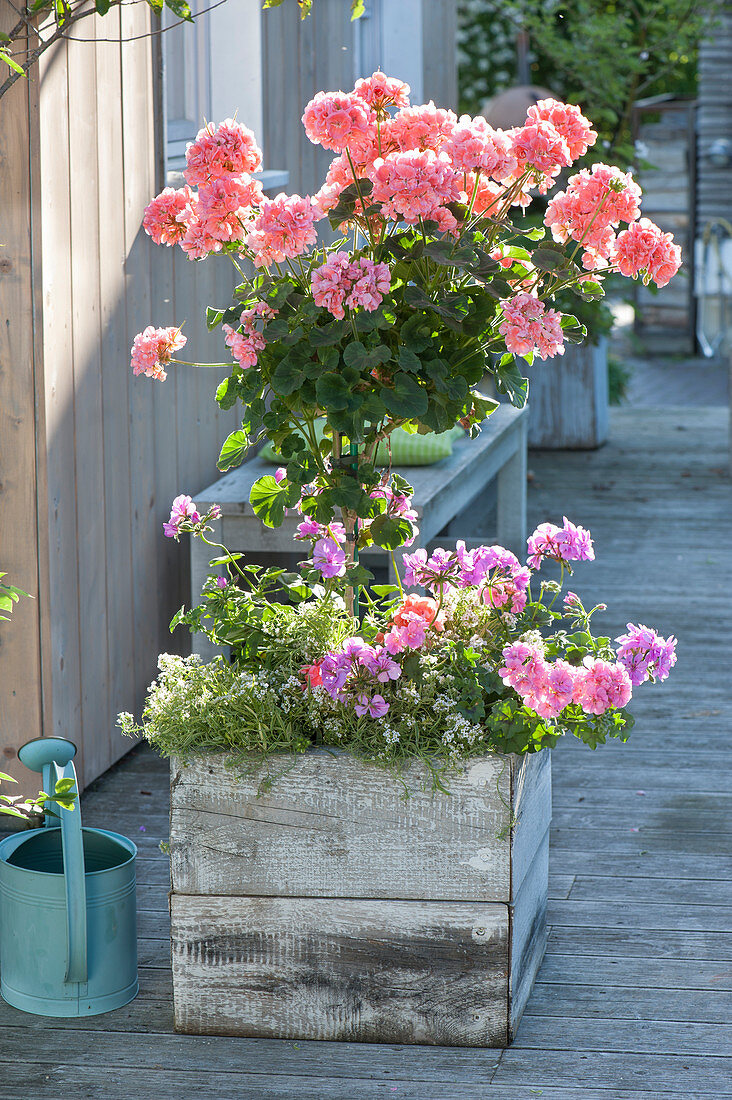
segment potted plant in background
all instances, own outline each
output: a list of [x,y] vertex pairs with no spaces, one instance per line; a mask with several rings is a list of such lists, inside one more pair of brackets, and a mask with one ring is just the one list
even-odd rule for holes
[[[539,244],[545,229],[528,226],[522,212],[595,137],[580,110],[548,100],[511,133],[433,106],[409,106],[407,85],[378,72],[348,93],[317,93],[302,115],[309,137],[337,154],[317,196],[264,198],[249,174],[262,163],[252,132],[231,120],[202,130],[187,152],[187,187],[165,191],[148,207],[144,226],[159,243],[180,245],[193,259],[223,253],[242,271],[232,305],[208,308],[209,326],[221,325],[235,363],[215,394],[221,407],[244,403],[244,423],[221,447],[220,469],[241,463],[250,444],[266,436],[282,456],[282,466],[253,485],[250,503],[266,525],[279,525],[287,508],[299,511],[298,540],[311,551],[298,574],[259,568],[217,544],[202,603],[173,619],[231,648],[230,662],[163,657],[140,725],[121,715],[123,731],[143,734],[172,760],[173,962],[177,1028],[184,1031],[482,1045],[503,1045],[513,1035],[543,952],[550,794],[548,749],[564,733],[593,745],[628,733],[631,684],[668,675],[675,644],[633,625],[618,648],[592,632],[593,615],[572,592],[556,605],[570,563],[595,557],[589,533],[569,522],[541,525],[530,539],[528,564],[498,546],[407,554],[396,585],[375,586],[358,553],[373,543],[392,553],[416,534],[410,485],[392,469],[378,470],[373,456],[394,431],[441,432],[458,422],[474,435],[496,404],[477,389],[486,372],[513,403],[523,405],[528,389],[515,357],[546,359],[585,334],[577,319],[551,308],[552,297],[564,287],[594,299],[608,270],[665,279],[680,262],[673,242],[639,217],[637,187],[617,168],[579,174],[546,218],[570,243]],[[150,328],[134,339],[133,370],[160,379],[185,339],[178,328]],[[216,508],[201,516],[189,495],[175,500],[165,535],[210,538]],[[325,217],[346,235],[327,246],[318,245],[316,223]],[[556,581],[535,576],[548,559],[560,567]]]

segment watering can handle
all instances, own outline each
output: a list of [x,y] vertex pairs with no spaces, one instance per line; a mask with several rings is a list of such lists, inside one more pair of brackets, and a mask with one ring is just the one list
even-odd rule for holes
[[[77,797],[77,807],[70,811],[56,805],[61,819],[61,825],[67,920],[67,967],[65,981],[83,983],[87,982],[87,915],[83,836],[81,826],[81,815]],[[56,781],[63,778],[71,778],[78,793],[77,779],[73,761],[69,761],[62,769],[53,761],[51,767],[54,790]]]

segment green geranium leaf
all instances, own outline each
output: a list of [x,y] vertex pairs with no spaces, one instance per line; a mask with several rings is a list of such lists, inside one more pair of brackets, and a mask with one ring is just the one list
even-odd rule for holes
[[317,348],[331,346],[339,342],[345,334],[347,327],[344,321],[336,320],[328,324],[311,329],[308,334],[308,340],[311,346]]
[[304,380],[304,375],[303,371],[296,367],[288,355],[277,366],[272,377],[272,384],[275,391],[285,396],[288,396],[300,388]]
[[272,475],[265,475],[254,483],[250,492],[250,502],[255,513],[265,525],[272,528],[280,526],[284,520],[285,508],[293,506],[299,497],[299,487],[290,485],[286,482],[278,483]]
[[400,346],[398,356],[400,367],[407,372],[415,373],[421,371],[422,363],[418,356],[409,348],[405,346]]
[[221,382],[216,391],[216,400],[220,407],[225,410],[230,409],[236,403],[237,397],[235,380],[230,377]]
[[336,411],[344,410],[350,406],[351,390],[341,375],[329,372],[321,375],[316,381],[316,392],[318,404],[324,408]]
[[224,442],[217,463],[218,468],[223,472],[241,464],[249,447],[249,441],[246,431],[238,430],[231,433]]
[[209,306],[206,309],[206,321],[208,329],[212,330],[218,326],[223,320],[225,311]]
[[380,392],[388,411],[395,417],[410,419],[419,418],[427,411],[429,403],[427,392],[414,378],[404,372],[400,372],[395,375],[393,382],[393,389],[384,386]]
[[404,294],[404,299],[405,303],[414,308],[425,309],[425,308],[434,309],[434,303],[426,294],[424,290],[419,286],[411,284],[405,287]]
[[413,534],[411,525],[405,520],[383,514],[373,519],[370,525],[371,538],[376,545],[388,550],[392,550],[404,544]]
[[531,254],[531,262],[536,269],[542,271],[554,271],[562,267],[566,264],[566,258],[563,253],[552,248],[545,247],[534,250]]

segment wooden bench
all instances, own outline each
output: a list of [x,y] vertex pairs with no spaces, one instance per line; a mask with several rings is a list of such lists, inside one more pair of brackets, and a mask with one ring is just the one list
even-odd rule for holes
[[[414,505],[419,517],[419,535],[412,547],[404,548],[395,556],[424,547],[473,502],[493,479],[497,479],[497,541],[521,557],[526,548],[526,463],[527,411],[502,404],[486,421],[477,440],[466,438],[455,442],[452,455],[431,466],[398,468],[414,489]],[[255,561],[258,553],[289,553],[298,547],[293,538],[300,516],[293,511],[279,528],[266,528],[254,513],[249,501],[250,488],[259,477],[273,472],[274,466],[260,458],[254,458],[197,494],[197,506],[202,515],[213,503],[221,507],[221,517],[215,523],[211,541],[221,543],[231,550],[245,553]],[[191,584],[191,603],[197,605],[214,551],[200,540],[192,539],[190,544]],[[201,634],[193,636],[193,650],[209,660],[217,651]]]

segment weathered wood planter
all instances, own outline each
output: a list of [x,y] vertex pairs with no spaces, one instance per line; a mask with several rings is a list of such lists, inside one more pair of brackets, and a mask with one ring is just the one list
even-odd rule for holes
[[567,345],[564,355],[538,363],[529,369],[529,424],[528,443],[531,448],[562,449],[596,449],[607,441],[609,428],[608,405],[608,364],[607,339],[603,336],[597,344]]
[[409,774],[413,795],[406,802],[397,783],[380,769],[360,763],[349,754],[315,750],[296,759],[268,792],[256,797],[263,770],[242,779],[225,766],[223,757],[210,755],[184,766],[171,761],[172,955],[176,1030],[187,1033],[502,1047],[513,1038],[544,951],[551,796],[549,751],[528,757],[486,756],[469,762],[464,773],[450,778],[451,796],[419,791],[419,771]]

